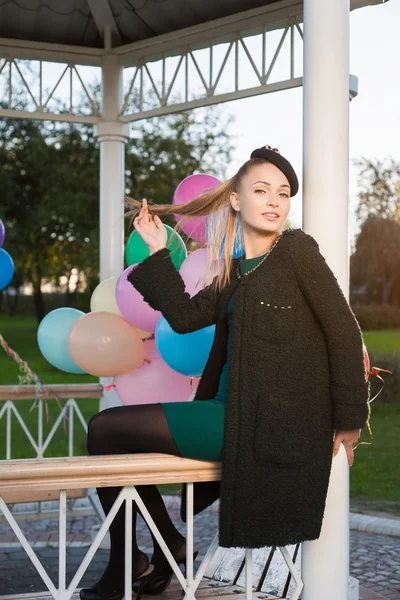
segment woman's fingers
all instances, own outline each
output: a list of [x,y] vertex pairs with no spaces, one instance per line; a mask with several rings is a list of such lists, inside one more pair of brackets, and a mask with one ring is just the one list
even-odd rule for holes
[[340,448],[340,445],[343,443],[347,456],[349,466],[352,466],[354,461],[354,446],[358,439],[360,435],[360,429],[356,430],[342,432],[338,431],[335,432],[335,437],[333,447],[333,456],[336,456]]
[[139,226],[140,227],[144,225],[149,222],[148,208],[147,201],[144,197],[142,203],[142,208],[141,208],[139,213],[135,219],[134,222],[135,226]]

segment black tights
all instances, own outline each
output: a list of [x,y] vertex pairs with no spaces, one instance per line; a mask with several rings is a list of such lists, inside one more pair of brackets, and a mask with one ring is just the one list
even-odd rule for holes
[[[181,456],[170,432],[164,411],[160,404],[125,406],[107,409],[93,416],[89,424],[87,446],[90,455],[124,454],[131,453],[162,453]],[[161,495],[156,485],[139,485],[137,490],[170,550],[174,553],[181,545],[184,538],[175,527],[170,518]],[[125,523],[125,507],[123,503],[110,526],[111,549],[108,566],[103,577],[103,584],[112,577],[113,581],[118,577],[123,578]],[[133,568],[133,575],[142,573],[146,567],[145,557],[140,555],[136,537],[136,517],[138,509],[133,502],[133,541],[132,554],[134,563]],[[121,490],[120,487],[106,487],[97,489],[101,503],[107,515]],[[154,549],[151,561],[155,563],[161,559],[163,552],[152,534]]]

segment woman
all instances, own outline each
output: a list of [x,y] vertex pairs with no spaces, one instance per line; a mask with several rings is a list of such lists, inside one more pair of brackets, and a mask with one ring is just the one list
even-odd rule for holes
[[[193,402],[174,402],[113,408],[95,415],[89,424],[88,449],[90,454],[158,452],[193,458],[222,461],[222,482],[194,483],[194,510],[196,514],[220,496],[219,543],[225,547],[283,546],[320,537],[332,459],[343,442],[350,466],[353,462],[353,448],[369,419],[369,384],[364,363],[362,333],[347,301],[313,237],[297,229],[283,229],[290,209],[290,198],[298,192],[298,180],[290,163],[275,149],[268,146],[255,150],[233,178],[183,206],[149,205],[132,202],[135,228],[149,248],[150,254],[128,277],[150,306],[162,312],[174,331],[183,334],[216,324],[213,345]],[[200,292],[191,299],[170,257],[165,230],[158,215],[176,213],[185,217],[208,215],[208,244],[211,256],[210,273],[218,259],[223,258],[222,271]],[[122,599],[124,514],[120,510],[111,527],[110,563],[98,584],[80,593],[83,600]],[[170,520],[156,486],[138,486],[138,490],[178,564],[185,562],[185,541]],[[151,562],[135,545],[133,553],[135,579],[144,573],[141,588],[149,594],[164,590],[173,574],[155,539]],[[99,488],[99,497],[107,514],[116,498],[119,488]],[[186,488],[182,490],[181,518],[185,520]],[[240,258],[232,258],[239,248]]]

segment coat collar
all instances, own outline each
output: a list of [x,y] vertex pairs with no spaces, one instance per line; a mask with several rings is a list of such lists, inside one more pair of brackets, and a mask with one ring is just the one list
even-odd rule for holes
[[[238,263],[240,262],[242,257],[234,258],[233,257],[230,275],[230,281],[227,285],[221,292],[221,296],[219,302],[219,310],[221,315],[225,315],[228,305],[230,299],[232,295],[235,291],[239,284],[239,280],[236,273]],[[282,250],[284,246],[283,241],[290,236],[299,234],[297,233],[303,230],[296,228],[287,228],[282,233],[282,238],[274,249],[272,254],[278,253]],[[259,267],[262,268],[262,265]]]

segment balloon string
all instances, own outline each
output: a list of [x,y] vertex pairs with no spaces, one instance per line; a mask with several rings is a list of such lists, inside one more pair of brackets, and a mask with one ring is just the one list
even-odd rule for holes
[[[50,387],[45,385],[37,374],[31,370],[27,362],[22,359],[8,344],[2,335],[0,333],[0,343],[7,355],[11,358],[18,364],[19,370],[22,374],[18,374],[19,385],[13,388],[17,393],[21,385],[34,384],[36,388],[35,395],[32,401],[29,411],[30,412],[37,407],[39,400],[41,396],[49,396],[49,391],[56,400],[61,412],[63,412],[63,408],[57,394]],[[46,423],[48,423],[49,416],[48,403],[47,397],[40,399],[44,400],[46,415]],[[64,420],[64,430],[66,434],[66,425]],[[68,420],[67,415],[66,418]]]
[[190,379],[190,392],[194,391],[193,390],[193,379],[198,379],[199,381],[201,377],[199,377],[191,376]]
[[116,386],[114,383],[106,386],[104,386],[104,391],[107,392],[114,388],[116,388]]
[[[367,371],[368,378],[371,375],[376,376],[382,383],[381,387],[377,394],[367,402],[370,404],[377,398],[382,391],[385,385],[385,381],[379,374],[379,372],[383,372],[393,374],[392,371],[385,369],[374,367],[372,369]],[[360,442],[353,447],[354,451],[358,446],[363,445],[371,445],[374,440],[372,430],[370,424],[370,415],[367,422],[368,431],[372,442]]]

